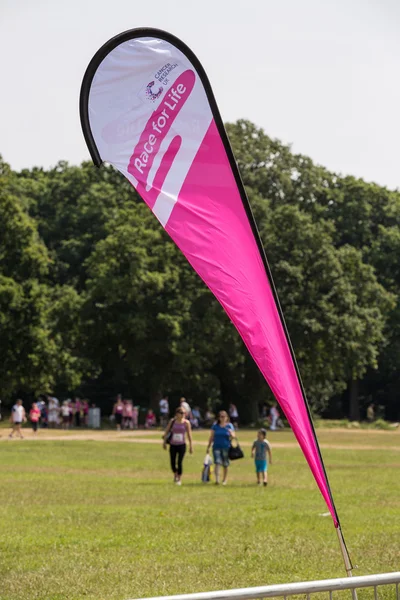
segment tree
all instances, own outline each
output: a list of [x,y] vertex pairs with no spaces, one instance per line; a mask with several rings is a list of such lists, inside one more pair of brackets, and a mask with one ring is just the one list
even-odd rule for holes
[[121,379],[139,380],[141,388],[152,398],[162,391],[182,332],[182,323],[189,318],[190,294],[180,289],[181,269],[181,260],[175,246],[166,240],[166,235],[157,224],[146,206],[142,204],[122,210],[115,221],[109,225],[106,237],[98,242],[86,265],[88,272],[86,310],[88,339],[95,353],[94,358],[101,364],[111,366]]
[[368,366],[376,368],[379,351],[384,340],[384,328],[387,315],[393,304],[393,297],[377,281],[372,267],[363,264],[361,252],[349,246],[336,249],[333,244],[334,228],[329,222],[314,223],[311,217],[294,206],[283,206],[271,211],[269,220],[261,231],[283,310],[305,385],[313,408],[318,411],[324,408],[331,397],[345,389],[348,382],[363,376]]
[[[292,154],[289,147],[269,138],[263,131],[247,121],[240,121],[227,127],[244,181],[260,199],[257,205],[268,202],[271,216],[266,222],[273,222],[275,208],[291,205],[310,217],[315,224],[324,223],[334,225],[328,245],[338,248],[351,246],[359,251],[358,261],[376,268],[376,280],[397,296],[399,292],[398,283],[393,287],[393,279],[389,272],[397,273],[398,269],[392,264],[395,253],[379,251],[386,245],[390,236],[392,243],[397,236],[400,211],[400,194],[351,177],[340,177],[315,164],[307,157]],[[391,312],[395,304],[393,295],[382,303],[379,293],[377,299],[385,322],[391,323],[379,336],[382,341],[374,343],[374,348],[382,352],[390,348],[396,348],[396,333],[397,313]],[[353,392],[352,414],[358,414],[358,401],[355,397],[355,384],[350,384]],[[287,250],[278,245],[281,259],[285,262],[291,254]],[[375,350],[368,363],[377,367],[377,359]],[[385,244],[381,244],[383,231],[387,232]],[[386,354],[381,355],[381,364],[387,363]],[[400,356],[395,352],[394,362],[399,364]],[[350,326],[347,333],[351,341],[353,334]],[[286,302],[286,289],[282,296],[282,304]],[[259,221],[259,228],[265,230],[266,225]],[[377,330],[381,329],[382,323],[378,317]],[[387,268],[380,268],[379,262],[387,264]],[[304,341],[304,336],[300,330],[298,338]],[[378,251],[374,253],[375,244],[379,245]],[[280,279],[276,275],[277,284],[280,288]],[[293,318],[292,330],[297,327]],[[341,385],[333,386],[337,389],[343,386],[343,379]],[[363,366],[358,372],[366,372]],[[283,231],[287,226],[282,222]],[[292,258],[290,264],[295,269]],[[363,314],[368,321],[368,314]]]
[[[130,390],[143,402],[155,401],[161,391],[187,392],[198,403],[228,404],[233,399],[247,420],[256,421],[258,404],[271,395],[228,317],[139,198],[130,184],[112,167],[95,168],[88,162],[77,168],[61,161],[53,170],[33,169],[16,174],[0,162],[1,194],[0,299],[3,351],[9,371],[2,373],[4,389],[16,391],[19,380],[24,389],[57,386],[63,393],[89,381],[96,396],[101,386]],[[338,176],[298,154],[248,121],[238,121],[227,128],[271,267],[307,391],[314,410],[321,410],[347,387],[352,393],[352,417],[359,417],[357,385],[386,392],[400,383],[399,306],[400,275],[397,258],[400,245],[400,194],[354,178]],[[14,343],[24,360],[17,366],[12,349]]]
[[70,366],[64,373],[64,366],[72,361],[65,343],[59,343],[61,334],[56,314],[58,309],[57,296],[63,295],[65,290],[49,287],[46,280],[49,267],[49,259],[47,251],[38,234],[36,224],[26,211],[28,200],[19,193],[18,182],[8,166],[1,161],[0,166],[0,357],[0,387],[2,397],[7,400],[18,391],[33,392],[52,390],[58,379],[65,374],[69,385],[77,382],[76,371]]

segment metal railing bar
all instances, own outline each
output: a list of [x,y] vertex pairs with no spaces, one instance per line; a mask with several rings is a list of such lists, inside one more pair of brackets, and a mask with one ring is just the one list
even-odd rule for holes
[[400,582],[400,572],[391,573],[323,580],[265,586],[208,592],[168,596],[154,598],[140,599],[141,600],[248,600],[279,597],[287,599],[288,596],[314,593],[319,592],[328,592],[344,590],[352,590],[364,587],[371,587],[379,585],[384,585],[397,584],[397,597],[398,595],[398,585]]

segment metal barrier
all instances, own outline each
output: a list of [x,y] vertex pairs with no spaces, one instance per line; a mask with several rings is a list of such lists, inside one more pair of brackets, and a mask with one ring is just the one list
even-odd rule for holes
[[395,595],[391,596],[391,600],[400,600],[400,572],[392,572],[394,573],[381,574],[314,581],[247,588],[218,591],[187,594],[141,599],[139,600],[251,600],[259,598],[281,598],[286,599],[292,596],[299,595],[304,595],[306,599],[312,600],[311,595],[318,593],[326,593],[326,598],[330,600],[335,600],[334,592],[345,590],[354,590],[362,588],[372,588],[374,591],[374,599],[379,600],[379,593],[378,586],[395,585]]

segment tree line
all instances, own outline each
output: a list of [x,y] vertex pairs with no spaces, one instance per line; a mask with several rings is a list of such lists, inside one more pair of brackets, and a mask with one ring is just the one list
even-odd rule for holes
[[[9,403],[17,396],[44,393],[86,395],[101,404],[120,391],[144,405],[154,404],[162,393],[188,396],[199,406],[236,403],[245,420],[256,420],[258,405],[272,400],[271,394],[227,316],[128,182],[110,166],[97,169],[89,162],[76,167],[60,161],[54,169],[33,168],[15,172],[1,159],[0,168],[0,397]],[[383,405],[387,419],[399,419],[398,387],[400,379],[400,193],[350,176],[338,176],[270,136],[250,122],[241,120],[226,127],[266,251],[311,408],[322,416],[361,418],[369,401]]]

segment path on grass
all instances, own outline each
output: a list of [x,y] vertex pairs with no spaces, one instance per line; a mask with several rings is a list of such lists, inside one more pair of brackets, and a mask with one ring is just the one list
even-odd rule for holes
[[[32,432],[29,428],[23,430],[24,439],[30,440],[37,439],[43,441],[64,441],[62,442],[74,441],[118,442],[156,444],[161,445],[161,438],[162,432],[159,430],[160,439],[154,439],[154,435],[159,432],[142,430],[130,432],[123,431],[119,432],[110,430],[106,431],[92,431],[88,430],[78,431],[46,430],[40,429],[35,439]],[[340,450],[359,450],[363,451],[374,450],[387,450],[400,452],[400,439],[398,446],[388,446],[384,445],[374,446],[366,444],[319,442],[321,448]],[[393,432],[370,430],[357,431],[344,429],[343,430],[335,429],[330,430],[324,429],[320,432],[339,433],[362,433],[366,436],[371,435],[389,435],[395,433]],[[270,440],[272,448],[289,448],[287,449],[299,448],[298,442],[294,441],[285,442],[274,439]],[[5,429],[0,431],[0,441],[6,441],[10,443],[14,441],[21,441],[17,438],[9,439],[8,434],[9,430]],[[206,446],[208,441],[195,439],[196,446]],[[244,447],[250,447],[253,441],[242,441],[241,439],[240,444]]]

